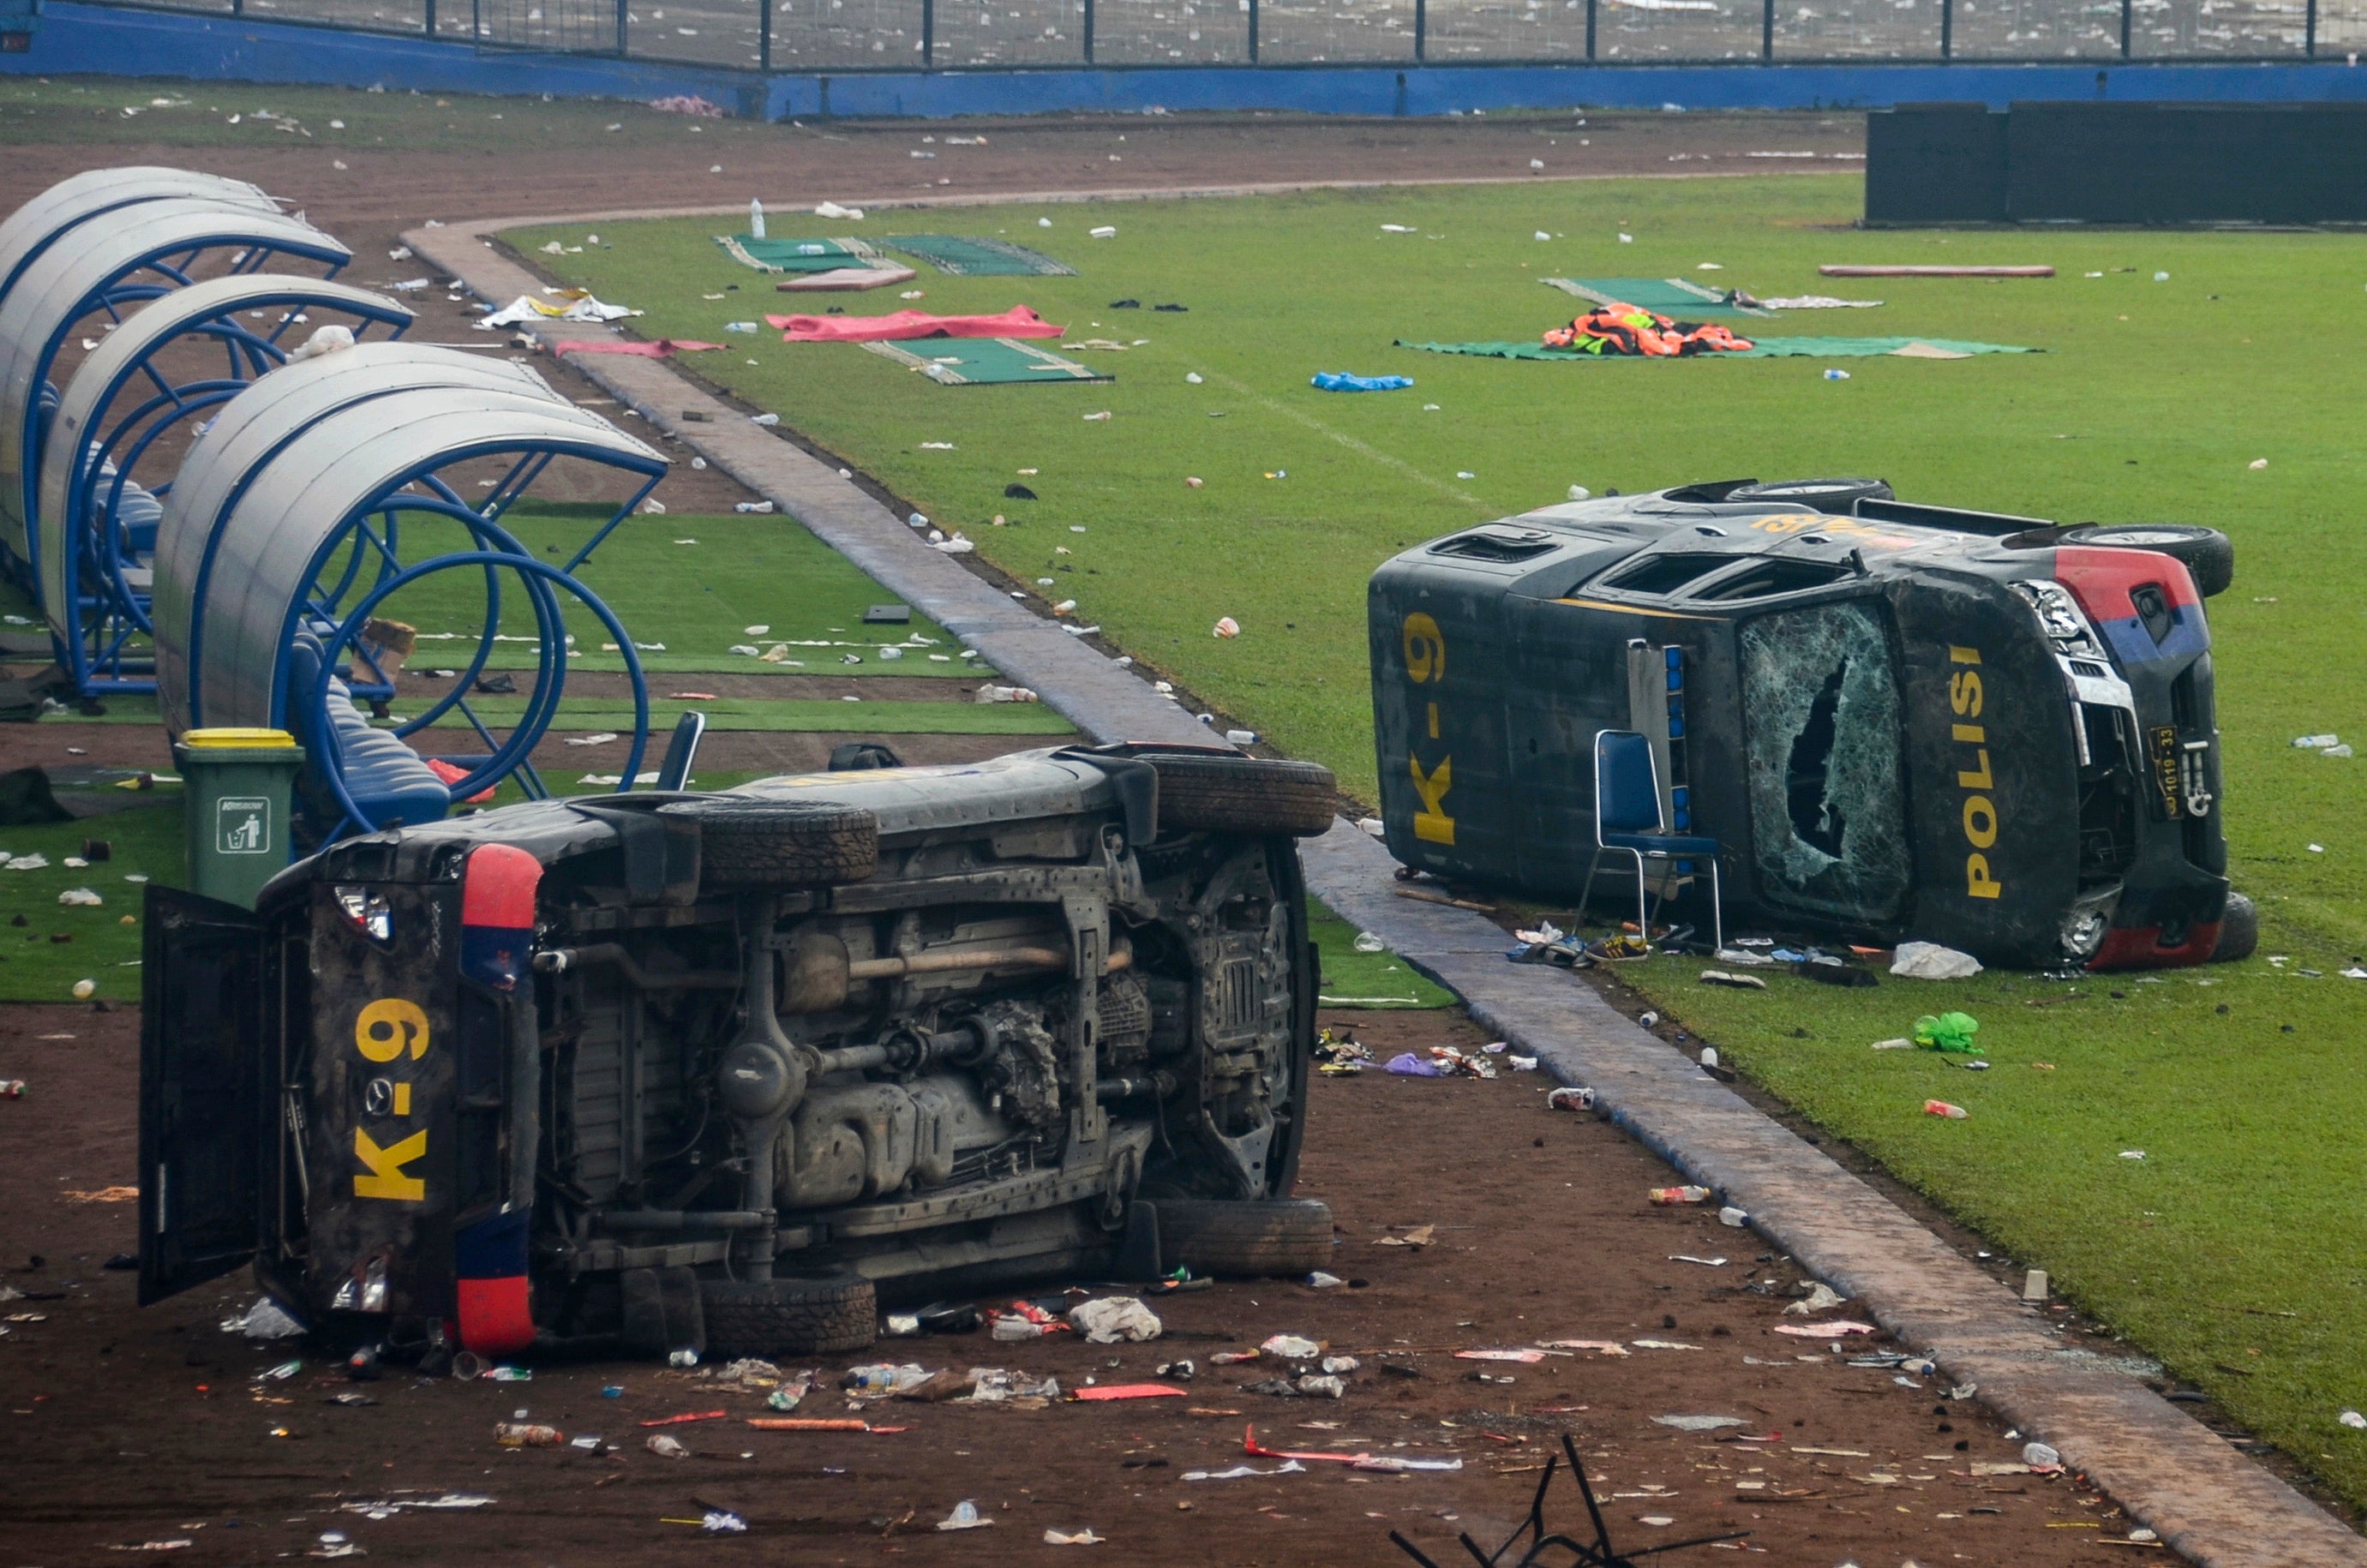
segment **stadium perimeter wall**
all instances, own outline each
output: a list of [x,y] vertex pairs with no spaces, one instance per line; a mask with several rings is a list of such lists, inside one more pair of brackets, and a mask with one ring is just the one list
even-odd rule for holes
[[648,60],[507,51],[233,17],[193,16],[51,0],[28,52],[0,54],[0,73],[48,75],[79,73],[641,100],[696,93],[742,117],[937,118],[1055,113],[1256,110],[1366,116],[1439,116],[1459,111],[1573,107],[1708,109],[1878,108],[1904,102],[1980,102],[2000,109],[2012,102],[2091,100],[2225,102],[2367,101],[2367,71],[2341,61],[2256,63],[2075,62],[2055,64],[1958,63],[1377,66],[1346,65],[772,73],[742,73]]

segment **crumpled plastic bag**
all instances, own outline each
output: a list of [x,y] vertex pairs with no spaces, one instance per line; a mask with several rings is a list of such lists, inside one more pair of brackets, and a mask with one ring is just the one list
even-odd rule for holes
[[1161,1321],[1138,1298],[1116,1296],[1089,1300],[1070,1309],[1068,1320],[1092,1344],[1145,1341],[1158,1337],[1163,1330]]
[[1390,1059],[1385,1066],[1385,1070],[1391,1074],[1429,1077],[1441,1077],[1450,1076],[1449,1071],[1434,1062],[1417,1055],[1411,1052],[1404,1052]]
[[1897,946],[1890,972],[1897,976],[1931,980],[1951,980],[1969,978],[1982,972],[1983,965],[1969,954],[1938,944],[1921,942],[1906,942]]
[[305,342],[289,354],[288,363],[294,364],[354,347],[357,341],[351,328],[339,323],[328,323],[316,328]]
[[1914,1026],[1911,1037],[1917,1045],[1950,1054],[1976,1054],[1982,1050],[1973,1040],[1979,1024],[1971,1015],[1959,1011],[1952,1011],[1938,1015],[1919,1018]]
[[269,1298],[259,1299],[242,1317],[224,1320],[221,1325],[225,1332],[239,1332],[253,1340],[266,1341],[299,1336],[306,1332],[304,1326]]

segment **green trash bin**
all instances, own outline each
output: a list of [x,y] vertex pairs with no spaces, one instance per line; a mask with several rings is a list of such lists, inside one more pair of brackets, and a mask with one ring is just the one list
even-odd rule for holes
[[173,750],[186,784],[187,865],[190,888],[202,896],[252,908],[264,884],[290,863],[289,818],[296,774],[305,754],[288,732],[269,728],[205,728],[185,732]]

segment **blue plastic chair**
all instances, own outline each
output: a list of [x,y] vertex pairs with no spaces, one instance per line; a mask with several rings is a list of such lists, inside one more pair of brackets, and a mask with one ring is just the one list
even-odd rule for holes
[[707,716],[703,711],[693,709],[681,713],[658,773],[655,787],[661,791],[678,791],[686,788],[695,765],[696,755],[707,727]]
[[1578,911],[1582,919],[1600,862],[1605,852],[1627,852],[1635,858],[1637,880],[1639,932],[1648,940],[1650,930],[1644,863],[1647,857],[1668,859],[1700,857],[1707,861],[1711,875],[1715,946],[1723,949],[1722,898],[1718,870],[1719,840],[1708,836],[1664,832],[1656,759],[1648,739],[1636,731],[1603,729],[1595,739],[1595,847]]

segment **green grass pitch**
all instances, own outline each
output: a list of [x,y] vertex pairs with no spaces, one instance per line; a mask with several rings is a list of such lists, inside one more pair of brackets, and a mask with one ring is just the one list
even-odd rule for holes
[[[1126,345],[1072,351],[1116,384],[944,389],[855,347],[785,345],[769,331],[687,361],[976,538],[985,558],[1101,626],[1115,641],[1370,798],[1373,783],[1363,590],[1371,569],[1397,549],[1473,522],[1560,500],[1571,484],[1634,491],[1699,479],[1878,473],[1909,497],[2072,520],[2178,519],[2224,526],[2239,548],[2237,586],[2213,604],[2234,874],[2263,904],[2266,960],[2198,973],[2048,985],[2025,976],[1841,992],[1779,977],[1767,994],[1712,991],[1672,960],[1638,966],[1643,987],[1810,1118],[1863,1146],[2278,1443],[2353,1500],[2367,1503],[2367,1439],[2335,1418],[2367,1403],[2367,1208],[2360,1202],[2367,1082],[2353,1064],[2367,987],[2339,976],[2367,951],[2361,765],[2292,749],[2292,737],[2367,723],[2357,502],[2367,477],[2354,427],[2367,373],[2351,336],[2367,301],[2367,239],[2327,232],[1858,231],[1856,178],[1788,177],[1446,187],[1240,199],[938,209],[920,228],[1018,239],[1076,265],[1078,278],[919,278],[923,309],[953,314],[1030,304],[1082,340]],[[1920,335],[2030,345],[2045,353],[1962,361],[1853,360],[1836,382],[1813,360],[1549,365],[1444,358],[1391,347],[1392,339],[1531,339],[1580,305],[1535,280],[1549,276],[1683,276],[1767,296],[1830,292],[1886,304],[1748,324],[1763,333]],[[597,225],[602,243],[549,262],[567,280],[644,310],[640,333],[722,340],[723,324],[795,308],[711,243],[722,220]],[[1976,1014],[1996,1068],[1982,1075],[1868,1045],[1951,1006]],[[2051,263],[2053,280],[1820,279],[1818,263]],[[1317,370],[1412,375],[1410,391],[1338,396],[1308,387]],[[901,232],[917,220],[884,212],[857,226],[774,215],[773,232]],[[510,236],[522,254],[585,232],[550,227]],[[893,295],[835,297],[853,314],[900,308]],[[1927,1096],[1967,1105],[1964,1122],[1920,1116]]]

